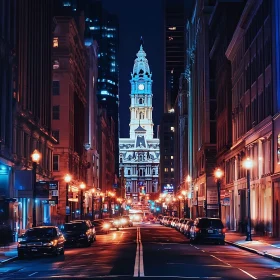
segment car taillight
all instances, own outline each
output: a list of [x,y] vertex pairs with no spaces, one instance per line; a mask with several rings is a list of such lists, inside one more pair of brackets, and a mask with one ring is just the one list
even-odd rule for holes
[[221,233],[225,233],[226,232],[226,228],[222,228],[224,229],[219,229],[220,234]]
[[200,230],[200,228],[195,228],[195,232],[199,232]]

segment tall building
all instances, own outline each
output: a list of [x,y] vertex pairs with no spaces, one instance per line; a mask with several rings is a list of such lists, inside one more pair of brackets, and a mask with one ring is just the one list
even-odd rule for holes
[[12,224],[12,220],[14,216],[13,209],[13,205],[7,199],[14,197],[12,175],[13,177],[13,119],[16,100],[16,95],[15,93],[16,89],[14,84],[15,78],[15,67],[13,67],[15,63],[16,30],[15,25],[16,24],[15,17],[16,1],[3,0],[0,4],[0,38],[1,36],[0,45],[0,91],[0,198],[0,222],[5,223]]
[[143,46],[141,45],[134,62],[133,71],[131,74],[131,92],[130,96],[131,100],[130,113],[130,138],[120,138],[119,143],[119,150],[120,174],[122,169],[123,169],[126,182],[126,196],[134,198],[136,201],[140,200],[140,195],[143,199],[148,193],[154,193],[158,191],[159,171],[159,162],[160,156],[159,143],[159,139],[154,137],[153,133],[152,104],[152,82],[152,76]]
[[[65,15],[62,14],[55,17],[56,21],[56,26],[54,31],[53,46],[53,80],[52,103],[52,124],[53,134],[58,142],[55,146],[53,158],[53,172],[55,180],[59,180],[59,203],[56,210],[53,206],[55,213],[53,213],[57,223],[62,223],[65,221],[66,209],[66,200],[69,199],[70,219],[79,218],[83,209],[80,205],[81,198],[80,183],[86,183],[87,163],[87,157],[84,145],[85,141],[86,105],[87,101],[86,94],[86,82],[85,78],[86,60],[86,52],[83,40],[83,31],[79,32],[80,27],[72,16],[65,12]],[[66,182],[64,182],[64,176],[69,173],[72,177],[72,181],[69,183],[68,196],[66,190]]]
[[181,75],[184,71],[185,59],[185,1],[181,0],[164,0],[164,10],[165,14],[164,19],[164,25],[165,39],[164,44],[165,66],[164,102],[164,114],[161,120],[160,131],[161,154],[160,173],[160,182],[162,191],[168,185],[172,185],[174,191],[180,186],[180,180],[176,177],[176,185],[174,185],[175,181],[174,167],[176,159],[174,141],[176,123],[175,122],[176,118],[174,113],[176,101],[179,90],[179,80]]
[[[119,25],[117,16],[112,14],[105,10],[100,0],[92,0],[90,1],[78,1],[77,10],[81,9],[84,10],[86,26],[85,38],[91,38],[97,41],[98,45],[98,72],[97,95],[99,106],[107,110],[107,116],[113,119],[115,124],[115,139],[116,147],[118,147],[119,135],[119,76],[118,59],[119,37]],[[118,176],[119,163],[117,159],[115,165],[115,171]],[[115,149],[115,158],[118,158],[118,149]]]
[[164,103],[164,112],[166,113],[173,109],[178,92],[179,88],[179,81],[180,75],[184,72],[185,58],[185,25],[186,15],[185,11],[186,7],[186,1],[182,0],[164,0],[164,7],[165,15],[164,19],[165,45],[165,80]]
[[32,208],[35,203],[37,224],[49,223],[51,206],[45,202],[48,197],[48,192],[44,194],[37,193],[35,201],[33,199],[33,192],[32,188],[35,183],[30,175],[32,167],[31,155],[36,148],[42,154],[36,170],[36,181],[49,181],[52,177],[53,146],[56,142],[52,135],[51,124],[52,109],[51,111],[52,97],[52,34],[54,25],[53,16],[53,1],[44,0],[40,1],[32,0],[25,1],[15,1],[17,13],[14,14],[16,33],[16,63],[15,67],[17,74],[14,84],[15,86],[14,93],[15,117],[13,131],[13,156],[15,176],[15,186],[14,195],[18,201],[17,207],[14,207],[15,227],[24,230],[32,225],[33,213]]

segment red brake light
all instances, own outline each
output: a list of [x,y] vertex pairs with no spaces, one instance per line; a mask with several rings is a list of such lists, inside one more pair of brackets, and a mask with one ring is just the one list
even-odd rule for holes
[[200,228],[195,228],[195,232],[199,232],[200,230]]
[[226,233],[226,228],[223,228],[222,231],[222,233]]

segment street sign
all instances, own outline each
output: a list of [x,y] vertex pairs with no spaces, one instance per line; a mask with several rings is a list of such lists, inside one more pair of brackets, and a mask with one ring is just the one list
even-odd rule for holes
[[48,199],[49,197],[49,182],[47,181],[38,181],[38,183],[37,181],[35,185],[36,191],[36,198],[43,198]]

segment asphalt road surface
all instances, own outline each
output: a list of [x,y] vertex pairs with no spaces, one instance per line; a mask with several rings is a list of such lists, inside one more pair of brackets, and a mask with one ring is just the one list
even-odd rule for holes
[[148,279],[263,279],[280,279],[280,263],[246,251],[227,245],[217,245],[207,244],[191,245],[185,237],[173,229],[153,224],[139,224],[131,228],[111,232],[107,235],[97,235],[97,241],[88,248],[67,248],[64,256],[52,257],[47,256],[15,261],[0,266],[0,279],[85,279],[131,279],[137,277],[144,277]]

